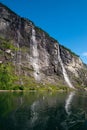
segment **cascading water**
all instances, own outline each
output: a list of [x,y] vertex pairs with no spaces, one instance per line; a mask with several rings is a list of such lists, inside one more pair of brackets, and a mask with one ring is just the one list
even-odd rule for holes
[[39,55],[37,46],[36,35],[35,37],[36,33],[35,35],[35,30],[36,29],[32,28],[32,39],[31,37],[32,41],[32,57],[33,55],[32,61],[32,65],[34,69],[34,76],[37,81],[41,80],[40,79],[40,75],[38,74],[40,74],[39,67],[39,61],[38,63],[39,59]]
[[71,114],[70,110],[70,106],[72,101],[75,94],[75,92],[71,92],[68,97],[65,104],[65,109],[67,114],[70,115]]
[[[23,82],[21,76],[21,63],[22,65],[21,60],[21,49],[19,45],[21,36],[19,31],[17,31],[18,36],[18,40],[17,47],[18,48],[17,55],[17,61],[18,67],[17,65],[18,69],[18,71],[19,75],[18,73],[19,77],[19,81],[22,86],[23,84]],[[20,29],[20,28],[19,27],[19,29]]]
[[17,49],[18,49],[17,52],[17,62],[18,66],[19,76],[21,73],[21,65],[20,67],[21,63],[21,50],[19,46],[20,38],[20,33],[21,32],[17,31],[18,38]]
[[44,62],[46,67],[49,66],[49,62],[48,55],[46,49],[46,38],[44,32],[43,35],[43,49],[44,47],[43,52],[45,54],[44,57]]
[[62,68],[63,75],[66,82],[70,88],[74,88],[74,87],[71,83],[67,73],[63,64],[62,60],[60,56],[60,52],[59,45],[58,46],[58,59]]

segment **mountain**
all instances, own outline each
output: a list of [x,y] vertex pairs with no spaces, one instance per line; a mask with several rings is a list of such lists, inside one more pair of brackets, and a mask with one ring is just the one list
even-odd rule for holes
[[53,38],[49,36],[49,34],[44,31],[36,26],[35,26],[33,22],[27,19],[23,18],[22,18],[12,11],[7,7],[0,3],[0,73],[0,89],[32,89],[37,89],[43,87],[45,90],[45,88],[52,89],[57,88],[57,89],[61,88],[65,89],[65,86],[72,88],[86,87],[87,85],[87,65],[86,65],[81,61],[80,57],[65,47],[59,44],[59,42]]

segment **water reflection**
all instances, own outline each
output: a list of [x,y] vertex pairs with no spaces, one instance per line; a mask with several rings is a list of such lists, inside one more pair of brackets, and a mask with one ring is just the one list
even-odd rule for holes
[[65,93],[55,93],[57,94],[44,93],[46,94],[40,93],[0,93],[0,130],[83,130],[87,130],[87,102],[86,104],[87,96],[84,94],[80,95],[74,92],[70,92],[69,94]]
[[65,109],[67,114],[70,115],[71,113],[70,108],[72,103],[73,97],[74,99],[75,92],[70,92],[70,95],[69,93],[67,100],[66,98]]
[[37,119],[38,121],[38,114],[37,110],[39,105],[39,101],[34,102],[31,106],[31,117],[30,121],[33,126],[35,122]]

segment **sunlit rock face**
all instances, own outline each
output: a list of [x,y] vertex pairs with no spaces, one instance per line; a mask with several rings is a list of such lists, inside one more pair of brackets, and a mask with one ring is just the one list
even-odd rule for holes
[[79,71],[78,73],[79,69],[83,68],[83,64],[80,58],[78,57],[80,56],[75,55],[77,56],[73,55],[72,56],[72,52],[71,54],[67,49],[66,51],[63,47],[63,50],[61,47],[61,56],[66,67],[66,68],[74,74],[75,74],[76,77],[79,77]]
[[[10,48],[6,48],[1,51],[5,52],[5,56],[0,54],[0,64],[8,62],[8,63],[11,62],[14,67],[14,73],[19,76],[19,79],[22,80],[20,76],[30,77],[34,78],[36,82],[49,83],[55,84],[57,85],[61,83],[61,84],[66,85],[72,88],[77,85],[81,85],[86,86],[87,84],[87,68],[83,63],[78,56],[74,54],[69,50],[60,45],[55,39],[49,36],[46,32],[39,28],[34,25],[34,23],[29,20],[22,18],[3,5],[1,3],[0,6],[0,37],[5,39],[11,41],[11,42],[15,48],[15,49]],[[0,45],[2,43],[1,39],[0,41]],[[21,81],[24,82],[26,82],[25,81]],[[8,54],[9,56],[6,55]]]
[[74,83],[77,82],[76,84],[83,85],[83,86],[87,84],[86,79],[87,81],[87,67],[86,66],[82,61],[79,56],[75,54],[68,49],[62,46],[60,46],[60,52],[61,58],[65,67],[65,69],[66,69],[71,81]]

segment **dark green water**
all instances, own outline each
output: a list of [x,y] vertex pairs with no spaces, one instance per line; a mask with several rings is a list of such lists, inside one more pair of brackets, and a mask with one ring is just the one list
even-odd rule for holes
[[84,94],[72,92],[68,93],[58,93],[54,94],[50,93],[45,93],[43,94],[35,92],[17,93],[5,92],[1,92],[0,95],[0,130],[87,130],[87,94],[83,93]]

